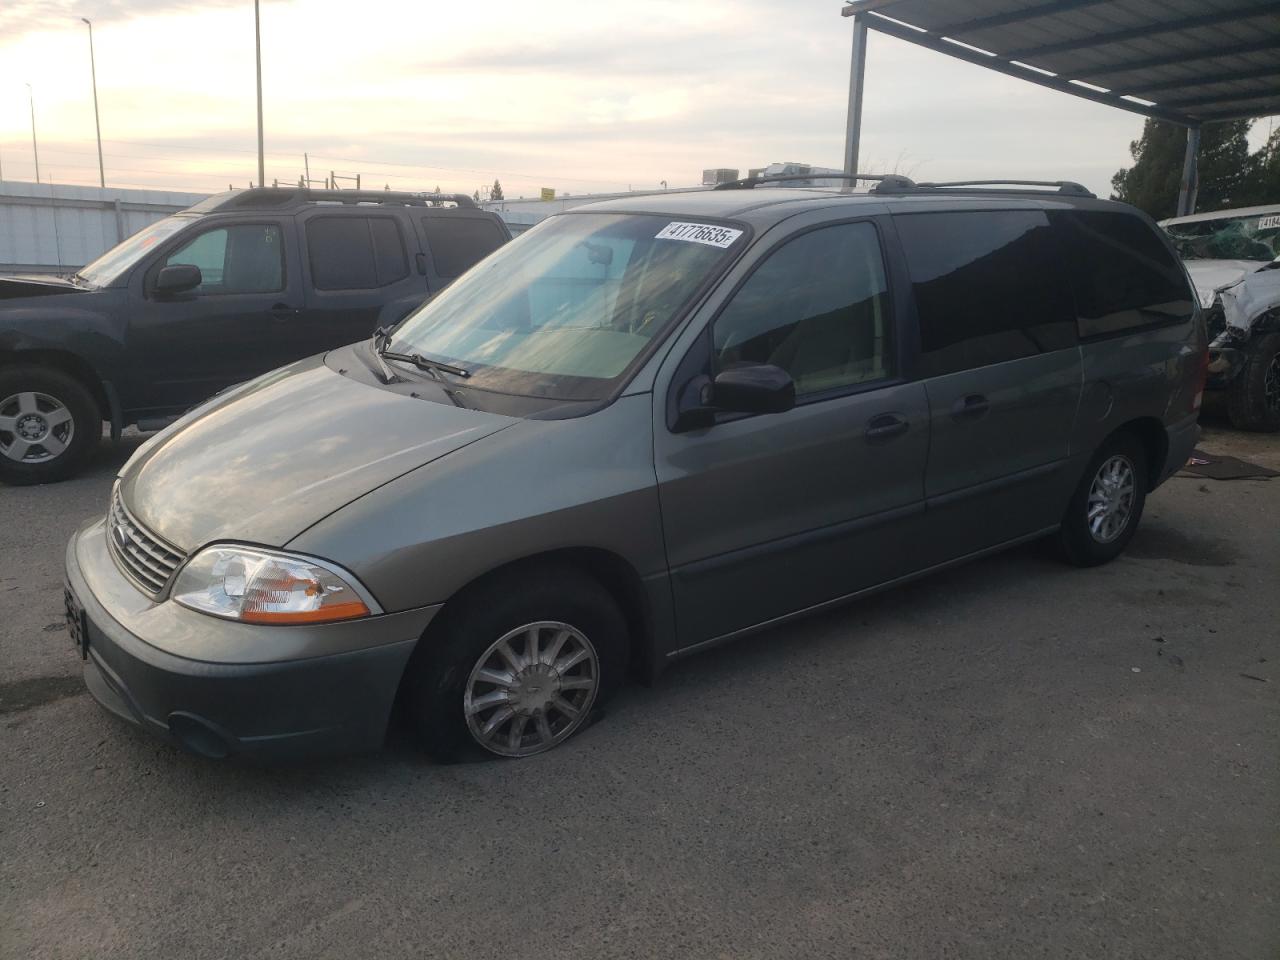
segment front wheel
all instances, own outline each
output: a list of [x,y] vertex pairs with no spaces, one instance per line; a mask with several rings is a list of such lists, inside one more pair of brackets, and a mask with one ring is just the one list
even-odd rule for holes
[[607,590],[597,581],[574,568],[526,566],[451,601],[421,641],[406,679],[407,706],[424,746],[438,759],[453,760],[468,752],[519,758],[545,752],[564,742],[588,724],[591,716],[621,681],[626,662],[627,630],[624,618]]
[[102,416],[89,390],[76,378],[59,369],[39,366],[23,366],[0,369],[0,480],[15,486],[59,481],[73,475],[81,468],[101,437]]
[[1260,337],[1250,347],[1246,355],[1243,368],[1229,386],[1227,400],[1228,414],[1233,425],[1238,429],[1261,432],[1274,432],[1280,430],[1280,333],[1271,333]]
[[1095,566],[1112,560],[1123,551],[1136,531],[1144,507],[1147,484],[1147,468],[1146,451],[1138,438],[1129,433],[1121,433],[1107,440],[1094,455],[1067,507],[1059,533],[1059,545],[1067,561],[1078,566]]

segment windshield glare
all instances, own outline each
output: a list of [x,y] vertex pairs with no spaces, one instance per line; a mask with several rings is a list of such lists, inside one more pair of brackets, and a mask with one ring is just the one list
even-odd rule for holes
[[471,372],[466,386],[506,393],[562,400],[591,400],[606,397],[647,345],[666,328],[702,283],[720,268],[743,230],[716,224],[689,224],[664,216],[625,214],[569,214],[550,218],[491,255],[397,327],[389,349],[455,364]]
[[1233,259],[1267,261],[1280,256],[1280,213],[1266,215],[1256,215],[1227,217],[1181,223],[1166,223],[1165,229],[1172,239],[1179,257],[1184,260],[1215,259]]
[[149,225],[111,249],[79,271],[81,278],[96,286],[107,286],[136,264],[141,257],[155,246],[192,222],[190,217],[168,217]]

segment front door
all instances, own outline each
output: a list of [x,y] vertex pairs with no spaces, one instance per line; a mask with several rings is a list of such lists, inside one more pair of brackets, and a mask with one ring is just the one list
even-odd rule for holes
[[[293,324],[302,302],[300,279],[288,221],[268,217],[246,222],[214,222],[181,239],[148,266],[143,276],[130,287],[131,311],[127,343],[133,362],[135,403],[129,396],[121,397],[129,413],[144,416],[179,412],[210,397],[219,390],[315,352]],[[201,269],[202,283],[194,291],[159,297],[154,291],[155,278],[164,266],[189,263]]]
[[[867,220],[818,226],[779,242],[747,266],[749,274],[691,349],[707,351],[707,376],[738,363],[771,363],[787,370],[796,383],[797,406],[784,414],[725,417],[711,426],[673,433],[660,406],[655,429],[655,461],[681,647],[708,641],[848,594],[902,574],[910,565],[910,543],[898,523],[915,519],[923,509],[922,480],[928,444],[927,407],[923,385],[899,380],[896,326],[877,225]],[[692,352],[679,367],[687,372]]]

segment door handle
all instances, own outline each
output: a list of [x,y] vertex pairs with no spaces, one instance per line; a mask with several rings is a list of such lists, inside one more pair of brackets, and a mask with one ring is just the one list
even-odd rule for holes
[[420,252],[415,255],[416,268],[418,273],[423,276],[427,276],[427,264],[425,254]]
[[276,303],[270,308],[270,312],[275,319],[282,321],[287,320],[299,314],[299,310],[283,303]]
[[956,401],[951,408],[951,415],[955,420],[970,419],[979,419],[989,411],[989,401],[985,395],[971,394]]
[[909,422],[898,414],[889,413],[876,416],[869,420],[865,435],[868,441],[873,443],[886,441],[907,432],[909,428]]

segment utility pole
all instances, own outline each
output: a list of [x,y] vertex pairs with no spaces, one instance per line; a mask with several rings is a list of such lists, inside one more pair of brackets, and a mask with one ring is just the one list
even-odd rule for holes
[[33,148],[33,153],[35,165],[35,173],[37,185],[41,182],[40,178],[36,132],[33,92],[31,84],[27,83],[26,85],[28,89],[31,119]]
[[258,146],[258,183],[260,187],[265,186],[264,142],[263,131],[263,106],[262,81],[260,31],[259,0],[254,0],[255,24],[255,45],[257,89],[257,124]]
[[95,60],[92,27],[91,21],[87,18],[82,17],[81,19],[89,28],[89,40],[91,59],[91,75],[95,116],[95,127],[97,138],[97,143],[100,177],[100,187],[105,189],[105,175],[104,171],[98,102],[96,86],[96,65]]

